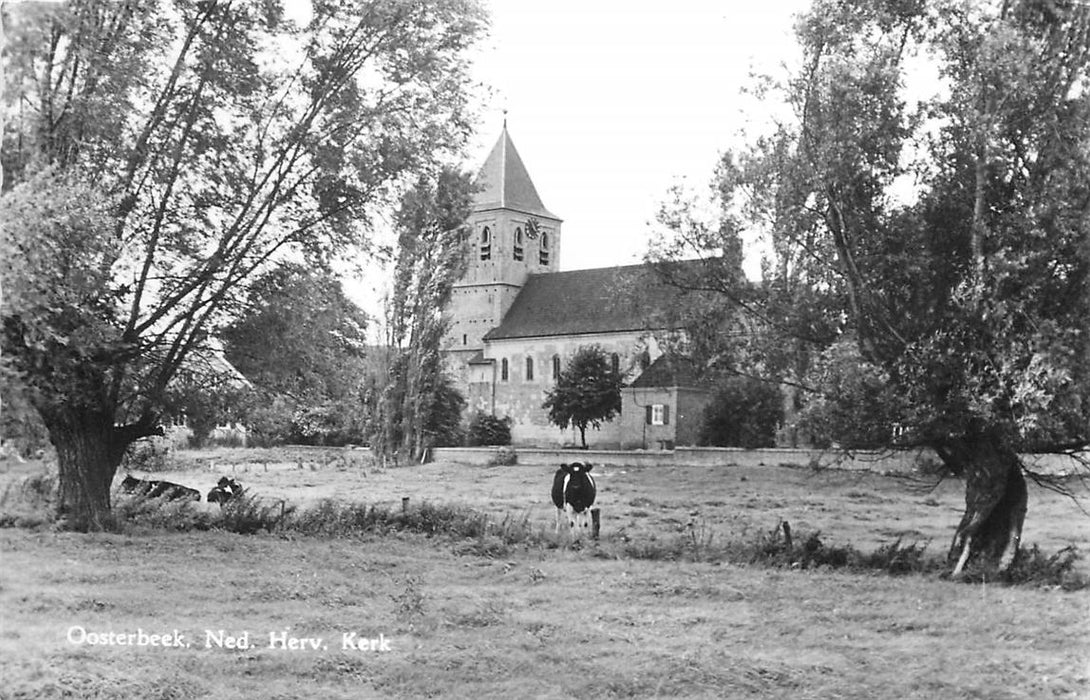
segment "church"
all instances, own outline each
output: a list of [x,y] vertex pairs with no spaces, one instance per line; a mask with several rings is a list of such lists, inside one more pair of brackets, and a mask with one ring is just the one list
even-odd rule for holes
[[596,430],[588,426],[586,443],[593,448],[669,449],[676,444],[695,444],[704,408],[712,394],[679,364],[667,360],[657,339],[666,328],[656,321],[663,303],[675,293],[645,264],[559,272],[559,256],[562,244],[562,219],[545,207],[505,126],[476,177],[477,190],[470,219],[469,257],[462,278],[454,285],[447,313],[451,323],[444,343],[445,367],[467,400],[469,417],[479,412],[511,420],[514,445],[549,447],[579,445],[578,430],[552,426],[542,404],[564,366],[581,346],[598,345],[625,376],[621,413]]

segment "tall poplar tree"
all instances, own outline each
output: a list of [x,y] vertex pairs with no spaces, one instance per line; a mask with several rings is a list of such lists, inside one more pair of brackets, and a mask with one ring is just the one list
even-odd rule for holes
[[424,450],[438,443],[449,443],[455,438],[465,401],[444,371],[441,352],[449,323],[443,312],[449,301],[454,284],[464,271],[473,188],[470,177],[451,168],[443,168],[434,176],[422,175],[403,198],[395,220],[398,234],[398,246],[393,288],[387,310],[387,328],[392,357],[388,383],[384,390],[375,419],[373,447],[386,456],[395,452],[419,458]]

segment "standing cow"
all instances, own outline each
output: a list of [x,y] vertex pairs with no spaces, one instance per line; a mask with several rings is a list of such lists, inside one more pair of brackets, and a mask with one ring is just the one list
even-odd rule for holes
[[562,464],[555,474],[551,494],[553,502],[557,509],[556,518],[556,532],[560,533],[562,516],[566,515],[572,538],[579,538],[585,530],[589,533],[590,521],[590,507],[595,503],[596,487],[594,479],[591,475],[592,464],[577,463]]

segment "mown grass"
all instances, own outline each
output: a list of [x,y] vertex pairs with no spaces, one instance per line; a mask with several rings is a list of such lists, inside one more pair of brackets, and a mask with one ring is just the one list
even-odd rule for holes
[[[407,533],[339,538],[210,532],[87,535],[8,528],[0,532],[5,565],[0,576],[0,654],[4,660],[4,698],[125,698],[620,697],[791,698],[1082,697],[1090,690],[1084,655],[1089,646],[1085,595],[1021,587],[968,586],[919,576],[893,577],[816,569],[796,570],[708,562],[594,558],[570,549],[517,551],[506,557],[465,555],[447,539]],[[90,631],[179,631],[192,646],[178,649],[75,645],[66,640],[74,625]],[[269,646],[270,634],[288,629],[292,635],[323,638],[322,649],[294,651]],[[343,633],[388,638],[389,652],[343,650]],[[208,647],[207,633],[249,636],[251,649]]]
[[[58,533],[40,512],[50,502],[50,479],[25,473],[9,481],[0,504],[8,528],[0,529],[0,653],[4,698],[199,698],[394,697],[1021,698],[1090,696],[1090,591],[1078,589],[1080,561],[1066,543],[1086,540],[1085,522],[1071,518],[1064,503],[1033,491],[1030,516],[1043,547],[1024,550],[1029,585],[999,585],[987,572],[959,584],[943,578],[943,547],[930,544],[958,514],[956,491],[908,492],[895,480],[828,474],[816,481],[804,470],[774,468],[716,474],[662,470],[603,470],[598,484],[605,517],[602,540],[573,546],[552,534],[547,471],[521,467],[487,469],[441,465],[381,470],[324,461],[316,452],[311,463],[256,466],[237,457],[236,470],[249,496],[223,509],[205,504],[169,504],[117,497],[115,533]],[[73,625],[96,631],[180,630],[192,647],[172,649],[74,645],[65,638]],[[288,629],[292,635],[322,637],[327,647],[306,652],[269,648],[269,635]],[[391,652],[342,650],[342,633],[389,638]],[[205,646],[207,631],[246,634],[255,642],[249,650]],[[163,476],[199,488],[218,476],[203,467],[165,472]]]

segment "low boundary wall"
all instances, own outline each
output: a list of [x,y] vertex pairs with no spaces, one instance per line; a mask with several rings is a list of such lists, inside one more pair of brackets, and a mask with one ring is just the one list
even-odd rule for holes
[[[586,450],[515,447],[519,465],[534,466],[555,466],[564,462],[585,461],[604,466],[653,466],[664,467],[706,466],[715,467],[806,466],[885,473],[912,473],[922,461],[938,461],[938,457],[926,449],[894,451],[859,451],[848,453],[832,450],[775,448],[747,450],[742,448],[678,447],[673,450]],[[429,461],[447,461],[480,466],[488,465],[499,449],[495,447],[448,447],[433,449]],[[1075,472],[1079,465],[1074,458],[1064,455],[1022,455],[1027,467],[1042,473],[1062,474]]]

